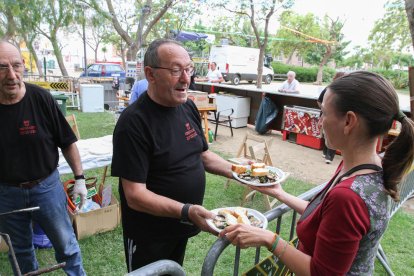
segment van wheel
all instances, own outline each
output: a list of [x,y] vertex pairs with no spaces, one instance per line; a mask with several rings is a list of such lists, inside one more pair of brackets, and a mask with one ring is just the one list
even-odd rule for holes
[[272,76],[270,75],[266,75],[265,80],[265,82],[266,84],[270,84],[272,81]]
[[239,75],[235,75],[232,80],[232,84],[236,85],[240,84],[240,76]]
[[251,80],[247,82],[250,84],[254,82]]

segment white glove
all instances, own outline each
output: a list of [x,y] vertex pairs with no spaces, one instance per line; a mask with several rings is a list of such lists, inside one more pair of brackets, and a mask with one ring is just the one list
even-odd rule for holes
[[78,210],[82,209],[83,205],[85,204],[87,195],[87,191],[86,186],[85,179],[77,179],[79,180],[75,180],[75,182],[73,190],[73,201],[77,201],[76,200],[79,195],[80,199],[80,203],[78,207],[77,208]]

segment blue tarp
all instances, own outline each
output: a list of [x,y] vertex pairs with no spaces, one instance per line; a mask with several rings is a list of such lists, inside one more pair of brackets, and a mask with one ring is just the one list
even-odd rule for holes
[[205,39],[209,36],[208,35],[201,33],[191,32],[183,31],[179,31],[173,30],[171,31],[170,31],[172,35],[175,40],[183,42],[188,41],[198,41],[204,39]]

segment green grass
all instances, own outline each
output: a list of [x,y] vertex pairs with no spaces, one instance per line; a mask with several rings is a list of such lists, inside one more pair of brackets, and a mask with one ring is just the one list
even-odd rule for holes
[[[122,230],[120,226],[113,231],[94,235],[79,241],[82,252],[85,269],[88,275],[124,275],[126,271],[122,237]],[[382,240],[382,245],[390,262],[395,275],[414,275],[414,260],[412,256],[412,248],[414,248],[414,240],[411,235],[414,230],[414,216],[400,211],[391,220],[389,227]],[[239,206],[242,199],[244,187],[232,181],[228,188],[224,187],[226,179],[207,173],[207,184],[204,205],[207,209],[212,209],[225,206]],[[114,115],[108,112],[102,113],[85,113],[75,112],[77,119],[81,136],[84,139],[112,134],[115,123]],[[216,239],[212,234],[202,233],[189,240],[184,266],[187,275],[200,275],[203,261],[209,249]],[[230,245],[223,253],[215,268],[215,275],[232,275],[233,263],[236,248]],[[283,184],[285,189],[293,194],[298,195],[308,190],[313,186],[291,178]],[[249,249],[241,251],[240,272],[245,271],[253,265],[255,249]],[[37,256],[41,267],[45,267],[55,263],[53,250],[47,249],[37,250]],[[0,275],[12,275],[6,253],[0,253]],[[252,201],[247,202],[246,207],[253,208],[265,212],[262,195],[257,194]],[[108,177],[106,182],[112,185],[115,196],[119,199],[117,178]],[[102,173],[102,169],[87,170],[86,176],[95,176],[99,177],[98,184]],[[375,275],[387,275],[382,267],[376,262]],[[285,219],[281,232],[284,237],[283,233],[288,233],[290,219]],[[47,274],[50,275],[65,275],[62,271]],[[264,258],[268,253],[263,249],[260,257]],[[269,223],[269,229],[275,229],[275,223]],[[61,179],[66,180],[71,175],[64,175]]]

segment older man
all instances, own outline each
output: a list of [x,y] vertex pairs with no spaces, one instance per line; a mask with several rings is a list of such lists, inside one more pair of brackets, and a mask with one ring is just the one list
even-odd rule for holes
[[231,164],[209,150],[202,127],[199,113],[193,102],[187,99],[187,91],[194,68],[188,53],[177,41],[161,39],[152,42],[146,52],[144,62],[146,78],[149,84],[148,90],[123,112],[114,131],[114,144],[112,168],[112,175],[120,177],[120,192],[126,261],[129,272],[150,263],[162,259],[170,259],[182,264],[188,238],[199,233],[200,229],[206,231],[212,231],[206,223],[206,218],[211,218],[213,214],[201,206],[205,189],[205,171],[232,178]]
[[64,269],[68,275],[85,275],[82,263],[81,255],[67,210],[67,199],[57,170],[58,158],[58,147],[60,147],[75,176],[76,181],[74,189],[75,194],[81,196],[83,203],[86,196],[86,188],[79,153],[75,143],[76,137],[64,117],[55,101],[49,92],[35,85],[23,82],[24,64],[19,50],[13,45],[5,41],[0,41],[0,132],[2,133],[0,141],[0,213],[36,206],[41,209],[30,214],[21,213],[0,217],[0,231],[9,234],[18,263],[22,273],[38,270],[38,266],[32,241],[32,220],[38,223],[51,241],[55,250],[55,254],[57,262],[66,262]]
[[299,82],[295,79],[296,73],[292,71],[289,71],[287,74],[287,79],[278,90],[280,92],[295,93],[299,93]]

